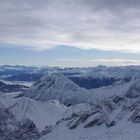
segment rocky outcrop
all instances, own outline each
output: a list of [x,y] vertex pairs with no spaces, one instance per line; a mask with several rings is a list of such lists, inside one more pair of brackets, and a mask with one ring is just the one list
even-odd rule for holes
[[38,140],[40,137],[40,133],[33,122],[31,120],[25,119],[19,122],[20,121],[17,121],[12,113],[13,112],[11,112],[6,109],[0,109],[0,139],[3,140],[20,140],[18,139],[23,140]]

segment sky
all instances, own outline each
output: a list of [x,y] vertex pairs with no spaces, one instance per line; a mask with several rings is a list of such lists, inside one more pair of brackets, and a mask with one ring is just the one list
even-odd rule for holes
[[15,64],[28,65],[37,65],[60,66],[66,67],[70,66],[84,66],[107,65],[140,65],[140,0],[0,0],[0,65],[6,64],[17,65]]

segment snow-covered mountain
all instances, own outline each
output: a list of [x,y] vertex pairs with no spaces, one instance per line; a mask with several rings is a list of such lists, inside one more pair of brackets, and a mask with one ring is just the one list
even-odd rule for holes
[[[134,67],[135,66],[125,67],[106,67],[100,66],[95,68],[75,68],[64,69],[56,68],[54,73],[50,72],[35,82],[32,87],[18,96],[11,96],[4,93],[0,95],[0,139],[5,140],[20,140],[86,140],[139,140],[140,136],[139,132],[140,126],[140,66]],[[110,79],[116,79],[108,85],[104,84],[98,88],[88,89],[83,88],[76,84],[70,77],[84,78],[88,78],[90,77],[100,79],[102,83],[105,78]],[[88,80],[84,83],[87,84]],[[45,74],[45,69],[43,69],[43,70]],[[63,73],[62,75],[60,71]]]
[[21,120],[17,120],[17,119],[16,115],[11,112],[9,108],[14,104],[15,104],[15,99],[6,96],[0,95],[0,139],[3,140],[26,140],[36,140],[40,138],[40,133],[36,126],[35,125],[33,121],[26,118],[25,118]]
[[133,92],[138,89],[134,86],[138,84],[140,80],[138,79],[134,79],[128,82],[123,81],[115,82],[115,83],[111,85],[98,88],[89,90],[82,88],[77,85],[65,76],[64,75],[59,73],[55,73],[55,74],[46,75],[36,82],[34,84],[29,90],[24,93],[25,96],[33,98],[37,100],[43,101],[52,100],[57,100],[64,104],[68,106],[70,105],[74,105],[80,103],[86,103],[95,104],[95,102],[98,102],[102,100],[110,98],[114,96],[123,96],[129,92]]
[[61,119],[63,114],[66,109],[66,106],[62,105],[57,101],[53,100],[55,101],[43,102],[37,101],[33,99],[27,97],[13,98],[5,95],[1,95],[0,98],[0,105],[4,108],[5,108],[14,114],[15,118],[20,121],[26,118],[31,120],[34,122],[38,129],[42,131],[45,127],[45,126],[49,125],[53,125],[60,119]]
[[57,100],[64,104],[69,105],[80,103],[85,101],[86,93],[89,92],[85,89],[80,87],[74,83],[72,81],[62,74],[58,73],[53,73],[55,74],[50,74],[42,77],[41,79],[34,83],[34,84],[29,90],[24,93],[24,95],[35,99],[38,100],[42,101],[53,100]]
[[[117,137],[121,139],[119,140],[131,138],[132,133],[136,133],[135,139],[137,140],[139,136],[137,128],[138,129],[137,125],[140,121],[139,117],[140,95],[140,82],[139,78],[133,79],[129,82],[121,81],[115,83],[110,86],[107,86],[95,89],[90,90],[86,90],[76,85],[66,77],[61,74],[52,74],[42,78],[34,84],[34,86],[25,94],[27,95],[31,94],[30,98],[31,97],[42,101],[54,99],[60,100],[62,103],[66,104],[63,99],[70,97],[69,102],[72,106],[69,107],[65,112],[62,118],[58,121],[56,125],[55,124],[51,133],[41,138],[41,140],[53,140],[55,139],[60,140],[64,139],[73,140],[81,140],[79,139],[86,140],[84,139],[90,140],[95,139],[104,140],[102,139],[111,140]],[[77,97],[77,100],[73,100],[72,96]],[[137,129],[132,130],[135,125]],[[65,90],[67,94],[62,94]],[[79,99],[82,102],[79,105]],[[67,95],[70,94],[70,96]]]
[[123,140],[125,139],[130,140],[135,139],[133,140],[138,140],[140,136],[139,134],[139,130],[140,126],[139,127],[140,119],[140,82],[138,79],[137,81],[130,83],[128,87],[122,92],[123,94],[114,95],[114,93],[112,93],[113,97],[109,94],[108,98],[103,98],[98,102],[94,102],[96,103],[91,105],[89,104],[79,104],[72,106],[68,109],[66,111],[64,116],[55,126],[52,132],[46,136],[40,139],[43,140],[53,140],[55,139],[60,140],[64,139],[71,140],[94,140],[92,139],[101,140]]
[[66,108],[66,107],[60,104],[58,103],[60,102],[43,102],[37,101],[27,97],[21,97],[16,103],[9,107],[9,110],[15,115],[18,120],[21,120],[25,118],[32,120],[36,126],[40,131],[44,130],[46,126],[51,125],[53,126],[59,119],[61,119]]
[[[42,102],[26,97],[14,98],[4,95],[0,95],[0,135],[2,139],[3,140],[9,140],[11,135],[8,136],[8,133],[12,134],[14,138],[13,139],[15,140],[16,134],[17,133],[22,133],[21,131],[28,133],[26,134],[22,134],[26,137],[30,137],[29,138],[29,140],[32,139],[30,136],[34,135],[34,132],[32,132],[32,129],[35,129],[36,132],[35,135],[38,135],[37,139],[38,137],[38,140],[40,136],[45,134],[52,130],[53,126],[54,125],[55,125],[57,121],[61,119],[66,108],[64,105],[62,105],[57,101]],[[29,125],[30,128],[31,126],[30,130],[28,130],[28,128],[24,127],[18,132],[18,130],[19,128],[20,130],[23,125]],[[5,135],[4,132],[4,131],[7,131]],[[5,138],[6,136],[8,138],[6,139]],[[27,131],[29,131],[30,132],[26,132]],[[33,139],[34,140],[34,136]]]

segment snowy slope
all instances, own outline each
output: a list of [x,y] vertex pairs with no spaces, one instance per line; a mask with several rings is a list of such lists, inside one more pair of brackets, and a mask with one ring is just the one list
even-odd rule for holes
[[66,126],[62,125],[56,126],[53,132],[42,138],[39,140],[139,140],[140,136],[139,131],[140,127],[139,124],[135,124],[130,122],[123,123],[125,122],[122,122],[117,125],[117,126],[109,128],[105,128],[104,126],[99,126],[91,128],[86,129],[81,126],[74,130],[69,130]]
[[8,108],[8,107],[13,105],[16,101],[17,100],[9,96],[1,94],[0,97],[0,104],[1,108]]
[[[82,115],[80,113],[79,116],[72,119],[66,118],[63,120],[57,125],[56,124],[53,130],[52,133],[49,134],[42,138],[40,139],[43,140],[56,140],[54,139],[61,140],[65,139],[70,140],[95,140],[93,139],[100,140],[139,140],[140,136],[139,131],[140,127],[139,125],[140,121],[134,121],[135,119],[139,117],[140,116],[136,113],[130,111],[120,110],[122,111],[118,110],[113,114],[116,118],[121,119],[116,122],[109,125],[108,124],[102,121],[107,121],[107,119],[104,120],[104,117],[99,113],[94,114],[96,115],[87,114],[90,116],[86,116],[84,111]],[[110,117],[112,117],[112,113],[111,115]],[[136,115],[136,116],[134,115],[135,113]],[[130,119],[133,118],[132,120]],[[110,119],[111,122],[111,118]]]
[[101,98],[100,102],[95,102],[95,104],[80,104],[73,106],[70,107],[64,114],[65,114],[63,118],[55,126],[52,132],[46,136],[40,139],[43,140],[56,140],[54,139],[60,140],[64,139],[71,140],[95,140],[93,139],[100,140],[139,140],[140,136],[139,132],[140,126],[139,127],[140,119],[140,80],[135,80],[137,81],[130,82],[125,88],[121,90],[121,88],[125,85],[121,86],[118,94],[110,93],[108,97],[106,96],[102,98]]
[[1,96],[0,97],[0,104],[1,108],[5,108],[7,109],[14,114],[15,118],[19,121],[20,121],[26,118],[32,120],[40,131],[42,131],[45,127],[45,126],[49,125],[53,125],[60,119],[61,119],[66,108],[64,105],[59,104],[59,102],[52,101],[48,102],[43,102],[37,101],[27,97],[23,97],[15,99],[8,96],[3,96],[5,95]]
[[17,101],[10,109],[11,110],[14,115],[15,113],[15,115],[18,120],[23,120],[21,119],[27,118],[33,121],[37,127],[38,129],[42,131],[45,127],[45,126],[49,125],[53,125],[60,119],[61,119],[65,110],[65,108],[64,106],[59,104],[58,102],[57,104],[50,102],[43,102],[37,101],[27,97],[23,97]]

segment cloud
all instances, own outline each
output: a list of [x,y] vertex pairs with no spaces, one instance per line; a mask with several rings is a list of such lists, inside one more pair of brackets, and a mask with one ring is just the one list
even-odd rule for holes
[[78,66],[83,67],[97,66],[100,65],[115,66],[125,66],[134,65],[138,65],[140,64],[140,60],[126,59],[58,59],[58,64],[61,66],[65,66],[63,67],[68,66],[74,67],[73,66],[77,67],[75,66],[80,67]]
[[119,0],[115,1],[111,0],[23,0],[0,0],[0,43],[6,43],[13,44],[21,46],[29,46],[33,49],[37,50],[41,50],[48,49],[62,45],[71,46],[84,49],[91,49],[108,50],[129,52],[136,53],[140,53],[140,0]]

